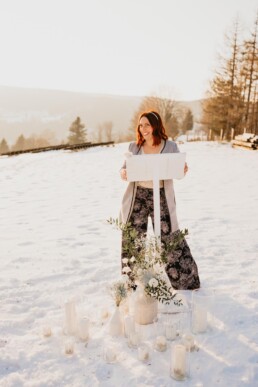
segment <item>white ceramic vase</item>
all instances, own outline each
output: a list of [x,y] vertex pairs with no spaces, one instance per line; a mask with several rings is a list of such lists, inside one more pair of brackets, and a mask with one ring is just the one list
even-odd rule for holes
[[158,301],[154,298],[149,296],[145,293],[144,289],[138,287],[135,293],[134,310],[134,316],[135,322],[141,325],[144,325],[151,324],[156,321],[158,313]]

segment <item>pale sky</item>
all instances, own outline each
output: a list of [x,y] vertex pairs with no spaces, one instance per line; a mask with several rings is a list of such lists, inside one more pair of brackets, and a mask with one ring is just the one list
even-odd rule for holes
[[223,46],[224,34],[232,25],[237,13],[245,31],[252,30],[258,6],[258,0],[0,0],[0,85],[53,89],[124,95],[147,95],[165,86],[173,90],[177,98],[187,100],[198,99],[203,97],[217,60],[217,53]]

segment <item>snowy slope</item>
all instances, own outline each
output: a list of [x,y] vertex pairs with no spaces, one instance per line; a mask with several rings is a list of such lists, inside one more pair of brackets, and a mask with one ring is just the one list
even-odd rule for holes
[[[119,363],[112,365],[104,364],[101,354],[103,342],[110,339],[106,332],[107,323],[102,321],[101,314],[106,307],[112,313],[113,301],[107,291],[107,285],[119,277],[120,263],[120,234],[104,222],[109,216],[117,217],[126,183],[121,181],[118,172],[129,144],[122,144],[108,148],[94,148],[73,153],[65,151],[0,158],[0,233],[1,237],[0,264],[1,275],[0,292],[1,309],[0,326],[0,386],[16,387],[21,386],[142,386],[250,386],[258,385],[258,255],[257,251],[258,219],[258,153],[213,143],[188,143],[181,146],[181,150],[187,152],[189,171],[185,179],[175,182],[178,216],[181,228],[187,227],[190,233],[188,241],[199,268],[202,287],[214,289],[216,296],[216,316],[218,328],[210,335],[203,335],[199,339],[200,351],[191,354],[191,381],[178,383],[169,378],[169,351],[162,353],[153,352],[152,365],[144,365],[138,361],[136,351],[128,348],[125,339],[114,340],[120,351]],[[87,313],[91,320],[91,338],[87,347],[76,339],[74,356],[65,356],[63,348],[66,337],[63,333],[63,304],[68,297],[75,297],[78,301],[81,313]],[[42,336],[42,327],[48,323],[52,328],[53,336],[47,339]]]

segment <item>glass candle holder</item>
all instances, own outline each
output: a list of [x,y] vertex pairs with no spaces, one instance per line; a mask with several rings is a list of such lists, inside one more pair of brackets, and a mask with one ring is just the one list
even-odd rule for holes
[[176,339],[178,334],[179,328],[179,321],[172,321],[172,319],[165,321],[164,325],[165,329],[165,336],[167,340],[171,341]]
[[192,332],[196,334],[203,333],[208,332],[206,331],[211,331],[212,327],[212,311],[214,299],[214,291],[207,289],[198,289],[193,291],[192,296],[192,313],[191,324]]
[[131,348],[137,348],[139,346],[140,342],[140,334],[137,332],[132,332],[129,334],[128,341],[128,346]]
[[195,339],[193,335],[190,334],[192,333],[186,333],[182,335],[182,342],[185,346],[187,350],[187,351],[191,352],[195,351],[196,347]]
[[154,347],[157,351],[162,352],[166,351],[167,347],[167,341],[165,336],[159,336],[155,339],[154,343]]
[[64,327],[65,333],[72,335],[76,334],[77,328],[77,317],[76,304],[75,300],[71,299],[71,300],[66,301],[64,305],[65,319]]
[[64,348],[65,354],[70,355],[72,355],[74,352],[74,341],[70,339],[71,340],[66,340],[64,344]]
[[125,316],[124,321],[124,331],[125,337],[129,338],[130,334],[135,332],[135,325],[134,318],[132,316],[128,315],[129,316]]
[[185,380],[190,377],[190,370],[189,353],[186,348],[182,343],[173,343],[171,346],[171,350],[170,371],[170,376],[174,379],[180,381]]
[[115,347],[111,344],[107,344],[103,346],[102,353],[103,359],[106,363],[110,364],[115,363],[117,362],[118,354]]
[[89,318],[85,317],[83,317],[78,320],[78,336],[80,339],[81,340],[85,342],[86,341],[88,341],[89,337],[89,330],[90,322]]

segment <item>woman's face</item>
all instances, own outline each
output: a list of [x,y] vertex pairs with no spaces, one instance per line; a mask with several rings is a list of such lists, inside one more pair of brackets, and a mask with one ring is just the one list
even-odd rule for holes
[[149,121],[146,117],[142,117],[139,122],[139,128],[140,132],[145,140],[152,139],[153,135],[152,137],[153,130],[152,126],[151,126]]

